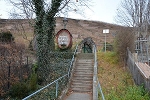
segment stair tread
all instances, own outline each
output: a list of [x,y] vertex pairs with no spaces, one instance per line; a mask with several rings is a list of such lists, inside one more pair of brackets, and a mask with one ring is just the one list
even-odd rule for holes
[[93,87],[93,78],[94,62],[94,57],[93,53],[79,53],[78,55],[77,53],[77,58],[76,63],[74,67],[73,74],[71,81],[70,90],[74,91],[75,92],[90,92],[91,94]]
[[81,86],[71,85],[71,88],[75,88],[84,89],[92,89],[92,86]]
[[79,79],[80,80],[76,79],[72,79],[73,82],[78,83],[86,83],[84,84],[92,83],[92,79],[83,80]]
[[87,82],[84,84],[80,82],[74,82],[70,84],[75,85],[82,85],[80,86],[85,85],[92,85],[88,82]]
[[78,69],[81,70],[79,69],[83,70],[85,69],[86,70],[92,70],[94,68],[86,68],[78,67],[80,68],[76,68],[74,69]]
[[82,80],[86,81],[87,79],[87,81],[92,80],[94,79],[91,77],[86,77],[78,78],[80,77],[76,77],[71,80],[78,80],[82,81]]
[[72,91],[85,92],[91,92],[93,90],[91,89],[86,89],[76,88],[72,88]]

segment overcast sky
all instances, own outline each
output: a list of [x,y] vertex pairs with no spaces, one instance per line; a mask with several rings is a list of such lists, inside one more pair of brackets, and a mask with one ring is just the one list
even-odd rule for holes
[[[110,23],[115,23],[114,18],[116,14],[116,10],[118,7],[121,1],[122,0],[91,0],[92,2],[91,6],[92,4],[91,8],[90,6],[91,10],[89,9],[85,10],[84,13],[85,13],[85,17],[82,16],[78,14],[72,13],[69,14],[68,17],[71,18],[83,19],[88,20],[93,20],[105,22]],[[9,14],[8,11],[9,13],[11,9],[10,8],[10,4],[9,4],[5,2],[7,0],[0,0],[0,18],[9,18]]]

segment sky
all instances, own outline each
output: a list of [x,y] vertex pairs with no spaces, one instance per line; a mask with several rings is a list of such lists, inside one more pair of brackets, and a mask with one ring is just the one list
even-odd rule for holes
[[[68,17],[70,18],[79,19],[89,20],[100,21],[110,23],[115,23],[114,16],[115,18],[116,13],[116,9],[119,7],[121,0],[91,0],[91,5],[89,10],[88,8],[84,11],[85,15],[84,16],[77,14],[73,12],[68,13]],[[6,0],[0,0],[0,18],[9,18],[9,13],[12,9],[11,10],[10,5],[7,1],[6,3]]]

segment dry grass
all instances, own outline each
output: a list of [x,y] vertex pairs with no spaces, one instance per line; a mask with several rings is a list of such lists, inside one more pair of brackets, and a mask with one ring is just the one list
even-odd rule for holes
[[[99,22],[97,21],[81,20],[74,19],[68,18],[67,29],[69,30],[73,37],[73,42],[77,42],[87,37],[91,37],[96,44],[101,47],[102,45],[103,47],[104,39],[105,35],[103,33],[103,29],[107,29],[106,28],[110,29],[110,34],[107,34],[107,42],[111,43],[114,39],[114,36],[113,38],[112,34],[117,32],[122,26],[116,25],[109,23]],[[22,19],[13,20],[13,19],[8,21],[5,19],[1,19],[0,28],[0,30],[5,30],[10,31],[15,34],[16,40],[20,41],[21,40],[25,42],[26,45],[27,43],[27,41],[20,37],[22,36],[17,32],[19,31],[14,27],[18,26],[20,31],[18,32],[24,32],[19,24],[22,24],[24,27],[25,33],[27,33],[27,36],[30,40],[33,36],[33,35],[29,33],[34,33],[34,31],[33,26],[32,28],[30,24],[29,26],[28,20]],[[55,35],[60,29],[64,28],[62,20],[64,19],[60,17],[59,17],[57,19],[56,17],[56,22]]]
[[24,43],[26,48],[26,50],[29,46],[30,41],[33,39],[33,33],[23,33],[25,34],[18,33],[14,33],[13,35],[15,38],[15,42],[18,43]]
[[103,90],[104,94],[105,96],[106,94],[106,98],[111,92],[111,91],[115,90],[119,95],[120,92],[124,92],[122,90],[122,88],[126,88],[124,87],[129,86],[134,84],[131,76],[127,70],[126,68],[125,70],[123,63],[119,62],[119,60],[116,53],[114,52],[105,52],[107,53],[102,52],[98,52],[98,74],[99,80]]

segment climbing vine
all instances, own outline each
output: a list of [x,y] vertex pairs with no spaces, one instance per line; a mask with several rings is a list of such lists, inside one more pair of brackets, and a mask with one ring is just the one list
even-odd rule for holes
[[64,0],[52,0],[51,5],[51,7],[47,10],[45,12],[44,4],[42,0],[33,0],[33,5],[34,3],[36,13],[35,26],[35,33],[37,36],[37,50],[38,66],[39,66],[38,69],[38,77],[44,81],[46,81],[47,76],[51,73],[50,72],[46,72],[50,69],[51,65],[50,67],[50,58],[51,58],[50,54],[53,50],[54,52],[55,46],[54,40],[55,26],[55,16],[58,11],[59,6],[60,8],[61,2]]
[[[67,14],[68,11],[84,11],[80,9],[81,5],[84,9],[85,6],[87,9],[88,2],[86,2],[91,0],[81,0],[80,2],[75,0],[9,0],[17,9],[18,12],[18,10],[22,12],[20,15],[21,17],[23,13],[23,17],[30,19],[34,19],[33,23],[31,22],[34,27],[34,31],[36,39],[36,48],[35,46],[37,56],[38,68],[38,72],[37,70],[38,77],[44,80],[44,81],[46,80],[48,75],[52,73],[47,69],[51,69],[50,61],[51,63],[51,53],[55,51],[55,45],[54,40],[56,21],[55,17],[56,17],[59,11],[59,13]],[[16,15],[15,16],[11,16],[15,18],[17,14],[12,13],[12,15]]]

